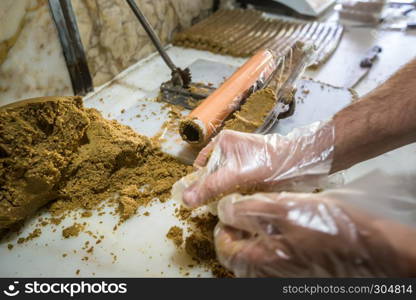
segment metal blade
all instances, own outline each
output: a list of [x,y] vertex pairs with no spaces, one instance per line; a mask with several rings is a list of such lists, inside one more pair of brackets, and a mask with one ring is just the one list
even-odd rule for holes
[[[185,89],[180,87],[176,87],[170,84],[170,82],[166,82],[161,85],[161,100],[175,105],[179,105],[191,110],[200,104],[200,102],[209,96],[216,88],[205,85],[199,84],[195,84],[191,83],[188,89]],[[198,91],[198,93],[192,92],[192,90]]]
[[198,59],[184,69],[184,77],[189,76],[189,81],[191,78],[190,74],[192,71],[192,79],[197,83],[189,83],[187,88],[178,87],[173,85],[171,81],[164,82],[161,86],[161,100],[175,105],[179,105],[191,110],[195,108],[198,104],[217,88],[222,84],[224,80],[232,75],[238,67],[214,61],[202,59]]
[[192,78],[191,73],[189,68],[185,68],[184,70],[178,68],[178,70],[180,74],[182,81],[182,87],[186,88],[189,87],[190,82],[191,84]]

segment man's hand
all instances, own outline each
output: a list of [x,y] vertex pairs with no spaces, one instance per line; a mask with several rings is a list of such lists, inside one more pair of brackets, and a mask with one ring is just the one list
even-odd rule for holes
[[200,167],[204,166],[203,175],[194,183],[184,191],[183,200],[186,205],[192,207],[197,207],[216,197],[236,191],[252,191],[256,190],[269,191],[281,189],[291,190],[293,186],[301,183],[311,183],[327,175],[331,167],[331,161],[334,139],[334,129],[330,123],[314,123],[307,127],[296,129],[286,136],[276,134],[264,135],[242,133],[226,130],[221,132],[197,157],[195,164]]
[[238,194],[229,195],[220,201],[218,207],[220,222],[215,231],[216,250],[221,263],[240,277],[351,277],[395,276],[415,276],[416,264],[415,255],[406,248],[414,246],[416,238],[416,230],[394,222],[372,216],[334,199],[328,198],[320,194],[272,193],[246,196]]
[[226,131],[221,132],[199,155],[195,162],[197,166],[207,166],[199,179],[184,191],[183,202],[190,207],[200,206],[215,197],[238,191],[251,191],[255,190],[272,191],[292,190],[293,186],[299,187],[301,181],[310,186],[313,180],[318,180],[327,174],[342,170],[362,161],[372,158],[383,153],[416,141],[416,124],[415,120],[416,110],[416,58],[400,70],[378,88],[364,97],[337,113],[331,121],[318,127],[313,124],[308,127],[296,129],[287,136],[272,134],[264,136]]

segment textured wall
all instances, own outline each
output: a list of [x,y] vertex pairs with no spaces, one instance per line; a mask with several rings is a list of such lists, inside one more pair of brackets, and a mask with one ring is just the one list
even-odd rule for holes
[[[147,56],[155,50],[144,30],[124,0],[83,0],[81,1],[73,1],[82,40],[86,51],[90,69],[96,86],[102,84],[138,60]],[[136,0],[139,6],[160,37],[163,43],[169,42],[173,33],[179,30],[190,26],[199,19],[209,15],[213,4],[213,0]]]
[[[20,99],[39,96],[54,95],[72,95],[72,89],[54,22],[51,17],[46,0],[0,0],[0,105]],[[140,24],[135,18],[124,0],[72,0],[93,80],[95,86],[101,85],[137,61],[155,51]],[[151,23],[155,28],[164,43],[168,42],[173,33],[188,26],[211,13],[213,0],[136,0]]]
[[[6,6],[7,1],[0,1],[0,10],[3,14],[0,19],[2,24],[0,38],[1,45],[9,44],[9,46],[2,48],[7,50],[0,66],[0,105],[24,98],[49,95],[72,95],[71,83],[54,24],[51,19],[48,7],[45,0],[15,0],[10,5]],[[9,43],[11,36],[15,43]]]

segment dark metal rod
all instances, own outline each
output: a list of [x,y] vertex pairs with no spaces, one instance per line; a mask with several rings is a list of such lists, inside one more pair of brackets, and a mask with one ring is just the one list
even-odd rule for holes
[[172,71],[174,71],[177,69],[170,58],[166,53],[162,46],[160,41],[158,37],[155,33],[147,19],[133,0],[126,0],[133,12],[140,22],[152,41],[154,45],[162,57],[165,62]]
[[49,0],[49,5],[51,13],[57,29],[62,48],[72,85],[73,91],[75,95],[84,95],[93,90],[93,84],[91,75],[88,66],[86,55],[81,41],[75,15],[71,4],[71,0]]

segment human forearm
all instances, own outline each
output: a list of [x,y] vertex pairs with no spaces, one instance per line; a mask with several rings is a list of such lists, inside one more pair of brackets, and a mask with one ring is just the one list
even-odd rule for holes
[[335,172],[350,167],[355,164],[377,156],[383,153],[416,141],[416,58],[396,73],[388,80],[378,88],[358,101],[347,107],[335,115],[333,120],[336,134],[334,159],[331,172]]
[[294,130],[286,136],[275,134],[265,135],[249,134],[226,130],[219,133],[217,137],[201,152],[196,160],[196,165],[201,169],[195,178],[192,174],[192,180],[186,179],[184,185],[183,200],[186,205],[194,207],[201,205],[212,199],[238,190],[249,191],[257,190],[268,191],[298,189],[301,185],[318,186],[319,180],[330,172],[335,172],[403,145],[416,141],[416,72],[416,59],[402,69],[375,91],[336,114],[332,120],[326,123],[317,123]]
[[[356,190],[351,190],[350,197],[345,198],[349,191],[343,187],[339,191],[333,190],[328,193],[259,193],[250,195],[232,194],[219,201],[218,214],[220,223],[215,232],[215,243],[219,260],[228,268],[234,271],[237,276],[248,277],[264,276],[283,277],[415,277],[416,268],[414,250],[414,237],[416,233],[413,225],[403,225],[348,202],[357,196]],[[336,194],[341,192],[343,201]]]

